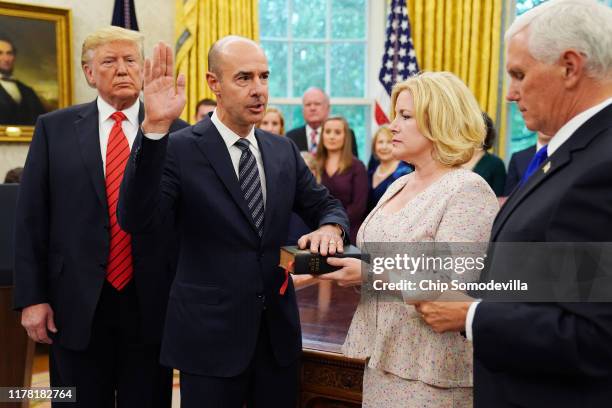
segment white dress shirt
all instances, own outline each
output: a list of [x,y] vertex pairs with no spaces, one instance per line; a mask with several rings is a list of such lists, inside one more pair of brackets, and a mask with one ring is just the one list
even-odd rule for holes
[[[307,124],[306,123],[305,127],[307,143],[308,151],[310,152],[312,151],[312,147],[311,134],[314,129],[312,128]],[[315,130],[317,133],[317,138],[316,136],[317,143],[317,147],[321,139],[321,134],[322,126],[319,127],[319,128]]]
[[[612,98],[608,98],[603,102],[588,109],[576,115],[558,130],[548,144],[547,153],[549,157],[578,130],[581,126],[598,113],[612,103]],[[469,341],[473,341],[473,335],[472,326],[477,307],[480,300],[471,303],[467,312],[465,329],[466,337]]]
[[22,96],[16,83],[16,82],[9,80],[5,80],[0,78],[0,84],[4,89],[17,104],[21,103],[22,97]]
[[[99,96],[97,99],[97,104],[99,116],[99,130],[100,146],[102,158],[104,175],[106,175],[106,155],[108,142],[111,130],[115,123],[111,116],[114,113],[118,111]],[[128,118],[122,122],[122,129],[128,141],[129,147],[131,148],[138,132],[139,124],[138,116],[139,112],[139,105],[140,101],[137,99],[133,105],[121,111]]]
[[[239,161],[242,154],[242,150],[234,144],[242,138],[225,125],[221,121],[217,115],[215,110],[212,115],[211,120],[219,132],[228,150],[237,179],[239,176]],[[245,139],[249,141],[249,149],[256,159],[262,190],[264,205],[266,204],[266,182],[262,156],[254,132],[254,125]]]

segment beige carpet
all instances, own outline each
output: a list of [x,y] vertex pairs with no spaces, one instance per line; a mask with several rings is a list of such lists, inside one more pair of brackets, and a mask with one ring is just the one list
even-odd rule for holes
[[[32,387],[49,387],[49,375],[48,371],[34,374],[32,378]],[[173,395],[172,408],[180,408],[179,376],[179,372],[175,370],[174,372],[173,385]],[[51,408],[51,403],[47,400],[34,400],[30,402],[30,408]]]

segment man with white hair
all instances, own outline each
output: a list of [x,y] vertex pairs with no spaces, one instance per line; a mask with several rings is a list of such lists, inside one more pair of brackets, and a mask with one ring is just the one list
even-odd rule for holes
[[[286,136],[294,142],[300,151],[316,154],[317,148],[320,141],[323,123],[329,117],[330,109],[330,102],[329,97],[322,89],[315,87],[310,87],[304,93],[302,99],[302,111],[305,125],[293,129],[287,132]],[[350,128],[353,155],[357,157],[358,155],[357,145],[354,133]]]
[[[92,33],[85,39],[82,50],[82,67],[88,83],[97,90],[98,98],[94,101],[39,116],[22,177],[16,219],[14,307],[22,312],[22,324],[35,342],[50,344],[50,382],[53,387],[76,387],[76,402],[69,403],[70,407],[98,408],[171,407],[172,371],[159,365],[159,351],[170,286],[174,277],[177,252],[173,219],[168,219],[158,229],[145,234],[128,234],[118,226],[116,214],[119,187],[132,145],[144,116],[144,108],[138,97],[143,85],[143,37],[140,33],[117,27],[107,27]],[[176,130],[188,124],[176,120],[171,127]]]
[[[612,10],[591,0],[552,0],[520,16],[507,31],[507,70],[510,77],[507,99],[517,104],[529,129],[553,135],[548,145],[539,150],[517,189],[501,209],[493,226],[491,237],[492,242],[612,242]],[[484,300],[480,302],[423,302],[416,305],[426,322],[437,332],[465,330],[474,347],[474,407],[609,407],[612,395],[612,304],[563,301],[552,303],[503,303]],[[574,286],[587,290],[597,289],[592,280],[598,262],[576,258],[571,271],[575,277]],[[488,260],[486,281],[498,279],[505,264],[495,252]],[[539,276],[546,271],[529,267],[527,259],[515,263],[515,271]]]

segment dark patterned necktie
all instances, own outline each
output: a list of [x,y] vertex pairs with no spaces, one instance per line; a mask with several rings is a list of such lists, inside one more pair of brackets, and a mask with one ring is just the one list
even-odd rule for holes
[[239,181],[242,192],[260,237],[263,235],[264,206],[263,197],[259,173],[256,159],[249,148],[249,141],[245,139],[240,139],[234,144],[243,151],[239,161]]

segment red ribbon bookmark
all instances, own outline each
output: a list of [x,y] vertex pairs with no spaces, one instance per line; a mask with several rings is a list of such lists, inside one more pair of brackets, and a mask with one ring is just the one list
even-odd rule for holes
[[284,295],[288,286],[289,276],[289,270],[293,268],[294,262],[295,261],[290,261],[287,266],[288,267],[284,270],[285,272],[285,279],[279,291],[279,295]]

